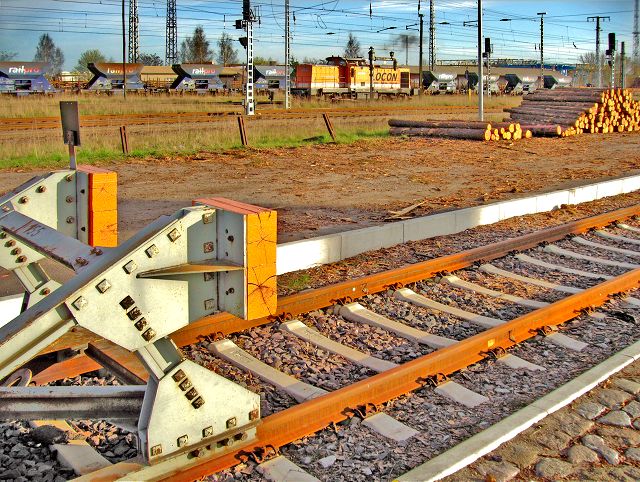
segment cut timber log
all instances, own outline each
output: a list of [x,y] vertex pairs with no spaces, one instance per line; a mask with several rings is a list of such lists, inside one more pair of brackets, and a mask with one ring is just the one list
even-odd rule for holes
[[436,128],[414,127],[391,127],[390,132],[391,135],[400,136],[400,135],[424,137],[459,139],[472,140],[482,140],[486,141],[491,140],[492,132],[486,129],[473,129],[451,128]]
[[531,124],[523,124],[521,127],[524,132],[529,131],[533,136],[538,137],[558,137],[562,135],[562,129],[560,125],[542,124],[537,125]]

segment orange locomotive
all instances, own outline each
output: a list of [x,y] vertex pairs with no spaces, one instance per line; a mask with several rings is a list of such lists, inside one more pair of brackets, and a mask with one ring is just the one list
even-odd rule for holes
[[[361,96],[369,95],[371,70],[368,62],[363,58],[334,57],[327,57],[327,65],[299,64],[296,68],[296,86],[291,92],[301,95],[357,98]],[[410,76],[410,68],[397,67],[395,60],[393,67],[387,66],[373,66],[373,92],[379,96],[404,96],[411,95]]]

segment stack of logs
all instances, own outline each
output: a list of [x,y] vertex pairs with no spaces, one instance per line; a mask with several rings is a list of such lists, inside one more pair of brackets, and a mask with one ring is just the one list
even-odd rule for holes
[[640,103],[634,101],[631,91],[620,89],[609,90],[577,88],[573,89],[539,90],[526,96],[519,107],[504,110],[510,113],[509,121],[521,123],[523,129],[528,129],[536,136],[561,136],[565,137],[583,133],[598,133],[627,132],[640,130]]
[[524,138],[529,138],[533,135],[531,131],[522,129],[518,122],[492,123],[480,121],[416,121],[392,119],[388,121],[391,128],[389,134],[399,136],[404,135],[408,136],[431,137],[491,141],[507,140],[514,141]]

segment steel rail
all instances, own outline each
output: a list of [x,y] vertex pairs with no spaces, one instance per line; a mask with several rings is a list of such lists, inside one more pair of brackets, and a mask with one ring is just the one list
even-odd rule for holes
[[[81,127],[102,127],[126,124],[131,125],[145,125],[191,123],[200,122],[219,122],[241,115],[236,111],[216,112],[151,113],[88,115],[81,117]],[[470,111],[470,106],[441,106],[413,107],[401,106],[393,108],[379,108],[357,109],[344,108],[338,109],[297,109],[284,112],[267,110],[249,118],[250,121],[305,119],[317,118],[324,113],[340,118],[389,116],[402,112],[428,112],[434,114],[443,114]],[[59,117],[34,117],[32,118],[0,118],[0,132],[5,132],[25,130],[41,130],[59,128],[61,124]]]
[[378,406],[388,401],[429,384],[430,380],[449,375],[491,356],[497,350],[505,350],[534,336],[550,325],[558,325],[573,319],[585,310],[604,304],[614,296],[640,286],[640,268],[603,282],[580,293],[574,294],[545,307],[526,314],[450,346],[405,363],[395,368],[352,384],[325,395],[303,403],[264,418],[258,427],[256,441],[223,456],[202,461],[200,465],[167,475],[163,480],[193,480],[233,466],[254,455],[259,457],[271,453],[277,448],[314,433],[330,425],[344,420],[372,406]]

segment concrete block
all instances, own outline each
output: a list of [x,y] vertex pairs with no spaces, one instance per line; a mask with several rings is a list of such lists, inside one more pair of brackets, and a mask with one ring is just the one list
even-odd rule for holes
[[616,179],[617,180],[607,181],[598,184],[598,199],[606,197],[618,195],[622,193],[622,180]]
[[500,219],[502,220],[517,216],[520,216],[530,214],[534,214],[536,210],[536,204],[531,202],[530,198],[525,198],[523,199],[518,199],[506,201],[498,203],[500,207]]
[[570,337],[561,333],[553,333],[546,336],[545,341],[552,344],[575,351],[581,351],[588,346],[588,344]]
[[258,471],[263,475],[265,479],[274,482],[321,482],[316,478],[298,466],[290,460],[283,456],[279,456],[275,458],[262,463],[257,466]]
[[496,203],[497,204],[492,204],[462,209],[455,212],[456,232],[460,232],[477,226],[495,223],[500,221],[501,209],[500,205]]
[[517,435],[545,417],[548,413],[533,406],[527,406],[487,429],[477,434],[427,462],[396,478],[397,481],[408,482],[423,481],[423,482],[439,480],[458,471]]
[[622,185],[622,192],[627,193],[635,191],[640,189],[640,176],[631,176],[621,179]]
[[560,208],[561,205],[569,203],[569,192],[566,190],[545,194],[540,195],[536,197],[536,209],[537,213],[551,211]]
[[61,465],[73,469],[76,474],[83,475],[103,468],[111,465],[111,463],[97,452],[83,440],[72,440],[67,444],[55,444],[50,448],[57,452],[57,458]]
[[404,241],[407,242],[431,238],[437,236],[448,235],[455,232],[455,212],[449,212],[407,220],[402,222],[404,227]]
[[298,270],[310,268],[314,266],[335,262],[343,259],[341,250],[342,242],[341,234],[336,234],[310,239],[291,242],[278,245],[276,254],[278,275]]
[[366,426],[383,436],[399,442],[405,441],[419,433],[418,431],[399,421],[384,413],[377,413],[365,419],[362,423],[362,425]]
[[550,414],[562,408],[589,391],[597,385],[619,371],[626,366],[633,362],[633,359],[618,353],[586,372],[569,382],[534,402],[532,405]]
[[640,342],[637,342],[620,351],[618,354],[619,355],[630,357],[631,359],[636,360],[640,358]]
[[435,388],[436,393],[446,397],[462,405],[472,408],[489,401],[487,397],[472,391],[461,385],[455,382],[450,381],[442,384]]
[[343,259],[347,258],[369,251],[392,246],[403,243],[404,231],[404,227],[402,223],[393,223],[385,225],[345,232],[341,234],[342,238],[342,243],[341,254]]
[[590,185],[569,189],[568,194],[568,204],[579,204],[584,202],[588,202],[596,199],[598,190],[596,184],[592,184]]

